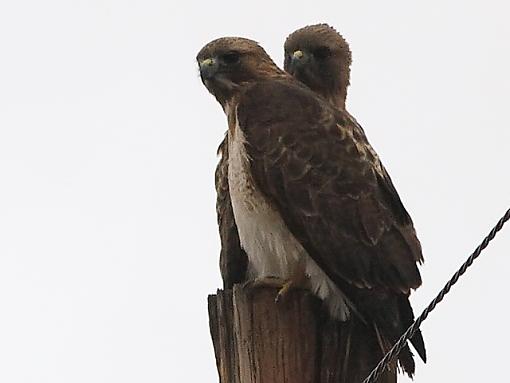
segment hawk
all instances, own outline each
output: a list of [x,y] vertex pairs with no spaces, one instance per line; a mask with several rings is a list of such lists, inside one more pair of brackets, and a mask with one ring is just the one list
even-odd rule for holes
[[228,171],[227,184],[240,245],[246,254],[248,278],[253,279],[275,277],[287,281],[284,289],[305,278],[309,289],[324,301],[331,315],[342,321],[366,306],[375,306],[362,314],[375,316],[370,320],[385,322],[386,309],[382,303],[395,302],[393,306],[406,303],[409,291],[422,283],[416,264],[422,260],[421,248],[411,221],[380,161],[368,150],[366,139],[360,141],[354,133],[358,126],[347,113],[331,104],[307,87],[279,69],[257,43],[244,38],[221,38],[206,45],[197,56],[203,83],[223,107],[228,120]]
[[[285,69],[317,93],[325,98],[340,109],[345,109],[345,101],[350,74],[351,53],[347,44],[343,38],[335,32],[332,37],[324,27],[330,28],[324,24],[299,29],[287,38],[285,48],[286,53],[285,60]],[[221,245],[220,256],[220,267],[224,288],[229,289],[235,284],[245,282],[248,259],[240,244],[237,228],[233,214],[228,185],[228,138],[227,135],[220,145],[217,152],[220,157],[215,174],[215,185],[217,194],[216,207]],[[310,39],[319,41],[322,36],[329,37],[330,43],[334,45],[336,60],[322,60],[321,64],[328,65],[314,65],[309,56],[303,56],[303,52],[296,49],[292,51],[293,57],[288,56],[289,47],[295,47],[299,45],[306,45]],[[313,56],[319,58],[322,54],[327,56],[330,48],[317,46],[317,49],[313,51]],[[296,60],[300,54],[301,60]],[[293,70],[289,70],[291,65]],[[336,74],[340,70],[340,75]]]
[[[351,52],[348,43],[335,29],[326,24],[318,24],[301,28],[289,35],[284,44],[285,55],[284,68],[287,72],[323,97],[338,109],[343,111],[351,123],[353,137],[386,184],[391,193],[395,205],[401,216],[401,222],[406,226],[412,227],[412,220],[401,202],[391,179],[375,151],[369,143],[362,128],[357,122],[345,109],[347,89],[350,84],[350,67],[352,60]],[[379,337],[383,337],[383,352],[387,352],[389,348],[414,321],[414,315],[408,299],[408,293],[397,292],[383,289],[373,289],[366,294],[366,299],[358,300],[357,306],[364,316],[372,320]],[[400,361],[403,368],[410,376],[414,373],[414,364],[410,350],[406,349],[400,354]],[[420,331],[410,340],[423,360],[426,361],[426,352]],[[420,256],[417,261],[421,262],[424,259]]]

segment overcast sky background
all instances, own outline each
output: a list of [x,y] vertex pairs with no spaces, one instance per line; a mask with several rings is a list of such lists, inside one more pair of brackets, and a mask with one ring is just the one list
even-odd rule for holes
[[[311,23],[327,22],[336,27],[350,43],[353,53],[352,84],[348,97],[348,110],[358,119],[388,169],[413,219],[424,248],[423,286],[411,297],[417,314],[422,310],[510,205],[509,149],[510,119],[508,112],[510,77],[508,5],[502,1],[429,1],[420,3],[405,1],[258,2],[221,1],[206,2],[138,1],[21,1],[0,3],[0,381],[5,383],[218,382],[209,332],[205,298],[220,286],[213,172],[217,161],[215,153],[227,125],[220,107],[200,83],[194,56],[205,43],[220,36],[237,35],[258,40],[281,65],[284,39],[291,31]],[[497,238],[474,267],[423,326],[429,358],[427,365],[417,362],[416,383],[447,381],[469,382],[496,381],[506,374],[510,339],[508,291],[510,226]]]

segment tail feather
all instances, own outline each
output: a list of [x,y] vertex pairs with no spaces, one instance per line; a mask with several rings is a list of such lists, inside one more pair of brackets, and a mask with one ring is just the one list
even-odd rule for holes
[[[414,321],[414,315],[409,300],[409,294],[398,292],[383,288],[362,289],[345,283],[341,280],[336,282],[355,307],[350,320],[355,322],[353,331],[350,354],[352,358],[360,352],[368,352],[374,367],[385,355]],[[398,355],[398,367],[410,377],[414,376],[415,368],[415,360],[408,344]],[[410,342],[422,360],[426,363],[426,351],[422,334],[419,329],[410,340]],[[370,350],[366,347],[371,344]],[[391,367],[394,371],[396,366]],[[360,343],[365,344],[360,347]]]
[[[402,320],[404,327],[403,331],[407,330],[407,329],[414,321],[414,314],[408,298],[408,297],[402,295],[399,301],[399,310],[401,314]],[[411,343],[424,363],[426,363],[426,351],[422,334],[419,329],[415,334],[410,340]]]
[[[320,381],[344,383],[362,382],[370,373],[384,355],[373,326],[368,325],[354,314],[347,322],[338,322],[330,319],[323,327],[322,350],[323,348],[321,375]],[[378,382],[381,383],[397,383],[397,370],[394,363],[391,368],[385,371]],[[336,366],[342,362],[342,368],[331,368],[328,366]],[[331,375],[331,371],[335,371],[335,375]]]
[[[372,336],[376,336],[378,344],[383,356],[388,352],[401,336],[414,321],[414,315],[407,294],[397,293],[383,289],[379,290],[371,289],[373,290],[358,290],[354,301],[360,311],[366,320],[371,322],[375,332]],[[415,365],[413,354],[407,344],[398,356],[398,364],[402,371],[411,377],[415,374]],[[410,340],[410,342],[416,350],[421,359],[426,363],[426,352],[423,337],[419,330]]]
[[424,363],[426,363],[427,359],[426,351],[424,341],[422,334],[420,330],[419,329],[411,339],[410,338],[411,343]]
[[411,378],[412,378],[415,372],[415,363],[412,352],[411,351],[409,347],[410,346],[405,346],[400,353],[398,357],[398,360],[400,368]]
[[[406,345],[399,354],[397,359],[398,361],[398,367],[404,372],[411,378],[412,378],[415,372],[415,364],[412,352],[407,345]],[[383,356],[391,349],[394,343],[381,334],[381,332],[376,324],[374,324],[375,331],[378,341],[381,352]]]

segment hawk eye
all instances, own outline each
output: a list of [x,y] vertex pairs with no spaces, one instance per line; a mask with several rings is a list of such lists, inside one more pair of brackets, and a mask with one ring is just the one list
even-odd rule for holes
[[223,62],[228,65],[232,65],[238,63],[240,60],[240,54],[237,52],[228,52],[230,53],[223,54],[221,57]]
[[315,58],[322,60],[327,58],[331,56],[331,51],[328,47],[322,46],[313,51],[313,54]]

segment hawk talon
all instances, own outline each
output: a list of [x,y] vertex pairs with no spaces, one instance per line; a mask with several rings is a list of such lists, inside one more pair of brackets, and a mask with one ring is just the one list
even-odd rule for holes
[[243,289],[253,289],[265,287],[281,288],[285,283],[285,281],[277,277],[269,276],[264,277],[258,277],[252,280],[249,280],[243,283],[242,286]]
[[288,281],[287,280],[279,290],[275,298],[275,303],[279,303],[280,302],[287,297],[290,291],[295,288],[294,284],[295,283],[291,280]]

